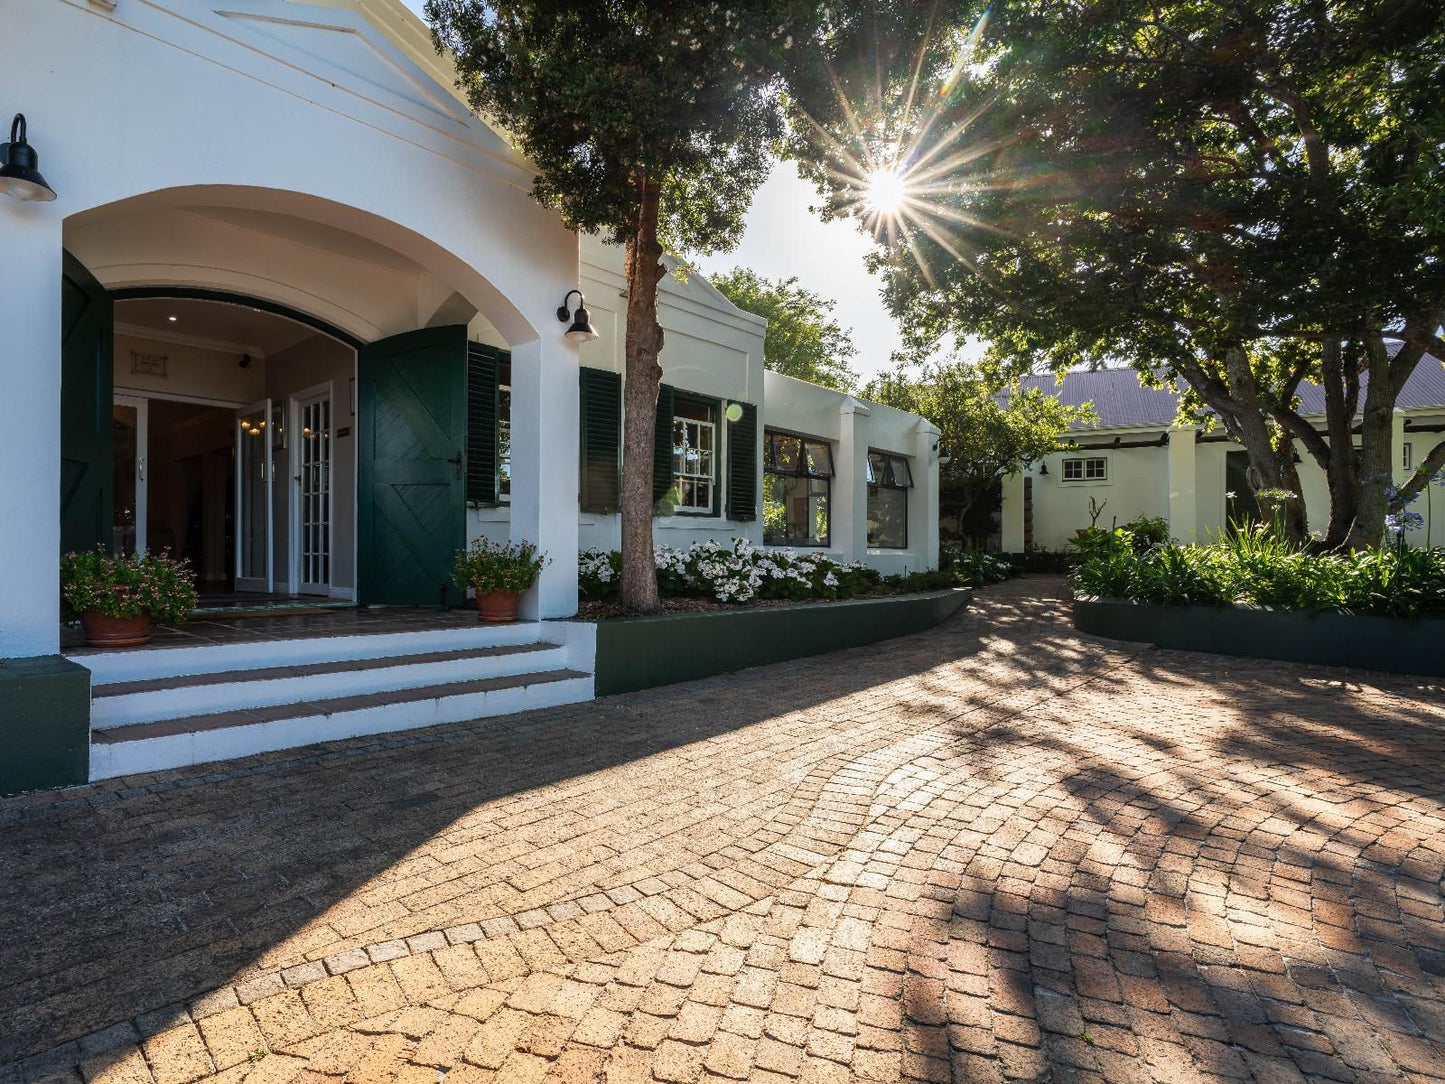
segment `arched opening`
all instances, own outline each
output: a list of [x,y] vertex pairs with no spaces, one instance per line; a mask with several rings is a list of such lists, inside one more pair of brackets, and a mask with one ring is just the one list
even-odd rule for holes
[[[514,306],[483,276],[441,246],[372,215],[297,193],[209,186],[150,193],[71,216],[65,226],[68,319],[64,351],[62,451],[62,548],[102,545],[119,552],[168,550],[190,561],[206,604],[335,604],[353,601],[427,605],[461,601],[450,575],[451,555],[466,542],[467,506],[484,459],[495,501],[506,471],[505,447],[476,448],[475,432],[485,431],[495,443],[507,433],[498,384],[509,363],[508,337],[532,333]],[[478,358],[494,386],[478,391]]]

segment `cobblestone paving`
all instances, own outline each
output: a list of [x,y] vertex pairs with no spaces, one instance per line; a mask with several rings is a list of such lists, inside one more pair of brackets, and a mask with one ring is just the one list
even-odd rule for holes
[[1058,580],[1037,577],[981,592],[970,612],[927,634],[810,660],[513,719],[351,742],[0,803],[0,1081],[229,1082],[738,1081],[1428,1081],[1445,1079],[1445,699],[1440,688],[1401,678],[1163,652],[1083,637],[1069,627]]

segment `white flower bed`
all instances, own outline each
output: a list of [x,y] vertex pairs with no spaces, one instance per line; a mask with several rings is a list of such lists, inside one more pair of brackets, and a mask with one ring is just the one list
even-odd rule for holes
[[[861,562],[841,563],[819,553],[757,547],[745,539],[734,539],[731,543],[697,542],[685,549],[663,545],[654,549],[660,592],[665,596],[706,596],[721,602],[741,603],[760,598],[808,599],[846,597],[878,584],[878,574]],[[593,548],[579,553],[579,582],[582,596],[592,599],[608,598],[616,592],[620,577],[620,554]]]

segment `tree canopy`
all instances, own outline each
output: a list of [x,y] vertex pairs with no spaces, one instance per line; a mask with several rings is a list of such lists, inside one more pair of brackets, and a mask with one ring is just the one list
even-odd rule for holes
[[[872,78],[852,42],[835,48],[833,87],[798,88],[792,146],[837,213],[861,213],[888,244],[877,255],[888,301],[918,343],[967,332],[991,339],[995,363],[1063,368],[1109,360],[1133,363],[1150,379],[1179,384],[1248,451],[1260,487],[1299,493],[1290,440],[1299,440],[1328,473],[1332,498],[1331,541],[1367,544],[1380,538],[1393,460],[1389,419],[1398,391],[1428,349],[1445,358],[1438,332],[1445,306],[1445,6],[1425,0],[1368,0],[1350,4],[1292,0],[1017,0],[994,6],[952,6],[942,19],[879,50],[893,61],[888,75]],[[879,160],[897,172],[906,198],[891,217],[860,206],[849,164]],[[1323,384],[1330,413],[1324,435],[1298,413],[1298,388],[1306,378]],[[1304,528],[1301,500],[1285,511],[1297,535]]]
[[600,234],[626,246],[627,299],[622,489],[622,601],[640,611],[659,606],[653,551],[653,448],[663,332],[656,315],[664,249],[684,254],[728,249],[738,238],[752,194],[766,176],[784,128],[780,87],[795,41],[810,40],[816,29],[817,4],[783,0],[632,2],[581,4],[543,0],[429,0],[425,9],[438,45],[455,55],[461,85],[475,110],[501,126],[537,170],[532,194],[573,228]]
[[1073,425],[1089,423],[1095,418],[1091,409],[1070,407],[1038,387],[1021,387],[1016,381],[1000,384],[962,361],[927,367],[918,376],[905,364],[870,381],[863,393],[865,398],[925,416],[940,429],[940,515],[965,517],[975,505],[986,498],[1004,477],[1060,448],[1060,439]]
[[796,276],[778,280],[768,279],[747,268],[737,268],[708,280],[736,306],[768,320],[764,349],[766,368],[823,386],[849,391],[859,378],[848,362],[857,352],[848,331],[832,316],[836,303],[800,286]]

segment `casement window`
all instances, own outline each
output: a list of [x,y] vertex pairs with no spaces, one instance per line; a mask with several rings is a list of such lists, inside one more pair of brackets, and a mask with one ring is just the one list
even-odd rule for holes
[[[653,452],[655,514],[716,514],[721,504],[723,470],[727,472],[726,512],[730,519],[744,521],[756,519],[756,405],[730,402],[722,412],[726,419],[726,440],[722,439],[719,401],[686,395],[663,383],[658,392]],[[618,373],[583,366],[580,370],[580,472],[579,503],[582,511],[607,514],[619,511],[622,420],[622,378]]]
[[1067,482],[1074,481],[1106,481],[1108,476],[1108,457],[1070,457],[1062,460],[1062,479]]
[[913,485],[908,457],[880,451],[870,450],[867,457],[867,543],[870,548],[903,549],[907,547],[908,491]]
[[469,343],[467,375],[466,500],[473,506],[494,506],[508,503],[510,498],[511,451],[510,443],[511,359],[507,352],[479,343]]
[[831,480],[834,475],[831,447],[827,442],[773,430],[764,430],[764,465],[763,512],[765,544],[795,546],[828,546],[830,542],[830,514]]
[[1407,470],[1413,470],[1413,449],[1411,441],[1402,443],[1402,469]]
[[511,464],[511,437],[510,416],[511,404],[510,361],[505,361],[499,367],[499,379],[497,403],[497,501],[501,504],[510,504]]
[[674,513],[712,515],[719,511],[719,457],[718,402],[675,394],[673,409],[672,503]]

